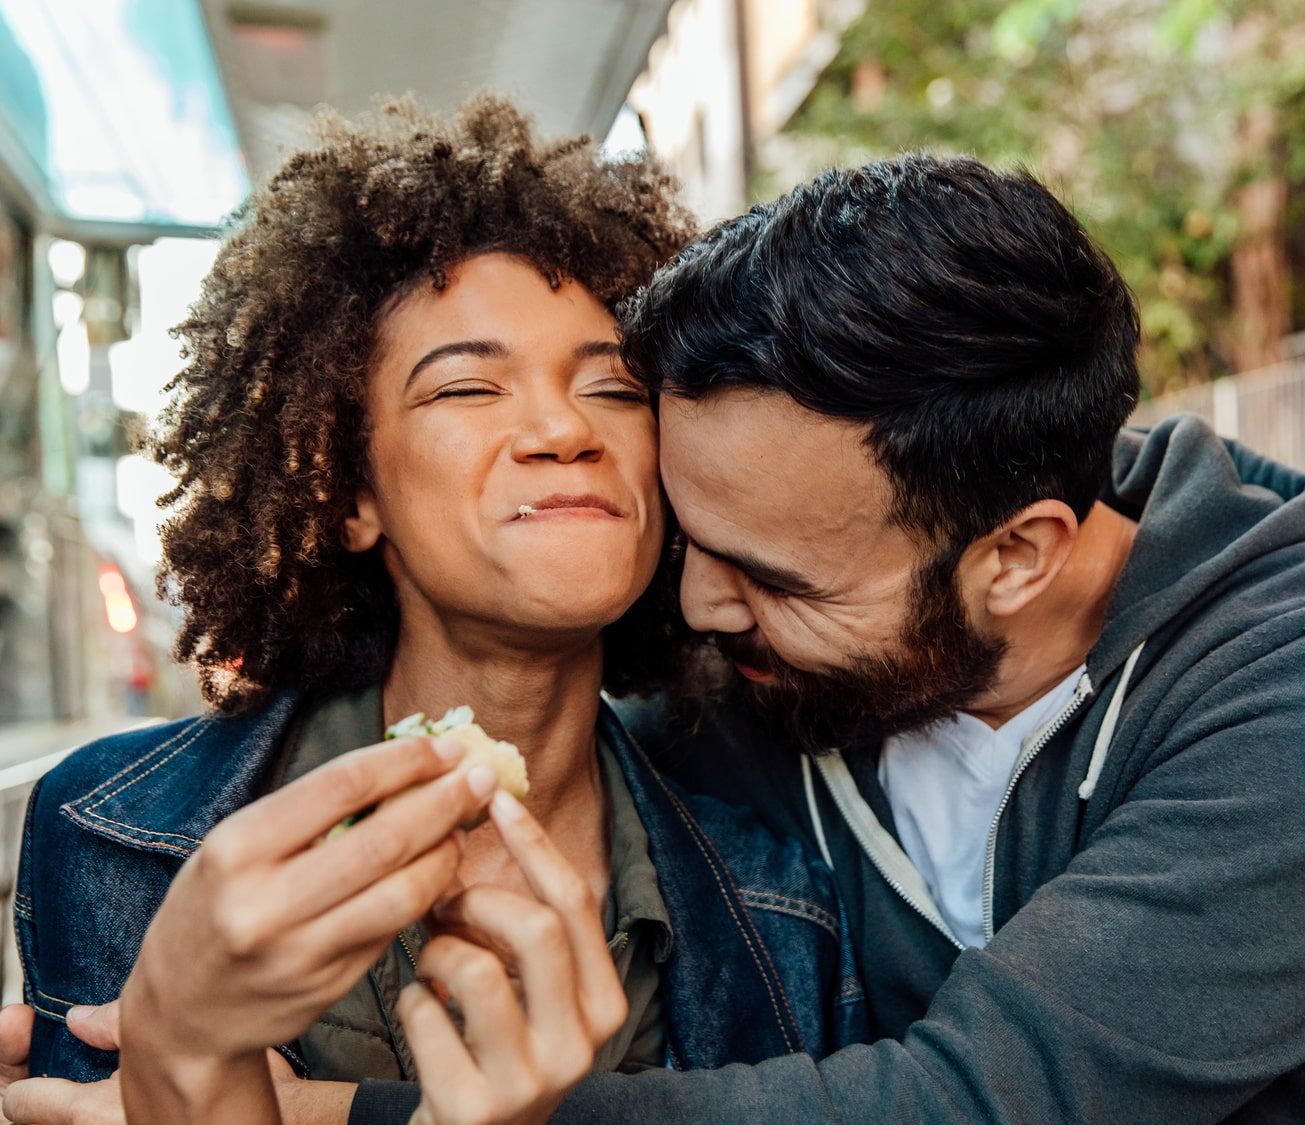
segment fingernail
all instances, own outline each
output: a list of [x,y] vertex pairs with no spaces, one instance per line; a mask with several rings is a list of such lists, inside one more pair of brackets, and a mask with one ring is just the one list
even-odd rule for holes
[[479,798],[487,797],[496,787],[498,783],[498,777],[494,770],[486,766],[478,765],[471,768],[467,774],[467,784],[472,794]]
[[435,751],[446,763],[451,764],[460,760],[465,754],[465,747],[460,740],[447,736],[439,736],[432,740]]
[[77,1005],[68,1009],[65,1017],[68,1022],[79,1022],[89,1017],[96,1010],[95,1006],[85,1005]]
[[524,816],[525,812],[524,806],[511,794],[505,790],[500,789],[495,795],[491,803],[494,811],[501,817],[510,820],[519,820]]

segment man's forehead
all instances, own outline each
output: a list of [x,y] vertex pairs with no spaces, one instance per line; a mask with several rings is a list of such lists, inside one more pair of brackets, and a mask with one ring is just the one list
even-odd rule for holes
[[667,490],[691,530],[695,518],[717,519],[756,531],[767,528],[775,539],[786,539],[797,533],[837,534],[853,520],[877,522],[884,513],[886,479],[864,445],[862,428],[857,424],[811,412],[781,393],[727,390],[694,401],[665,396],[661,401],[662,464]]

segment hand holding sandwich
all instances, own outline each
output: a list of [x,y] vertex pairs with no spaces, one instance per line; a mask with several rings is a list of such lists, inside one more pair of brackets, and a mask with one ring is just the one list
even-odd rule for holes
[[[278,1120],[264,1048],[293,1039],[350,988],[399,931],[447,894],[461,856],[460,823],[474,819],[498,785],[495,773],[483,767],[455,770],[465,751],[457,739],[401,738],[347,754],[237,812],[217,826],[179,872],[145,939],[122,996],[122,1088],[128,1120]],[[340,820],[373,806],[380,807],[348,831],[314,846]]]

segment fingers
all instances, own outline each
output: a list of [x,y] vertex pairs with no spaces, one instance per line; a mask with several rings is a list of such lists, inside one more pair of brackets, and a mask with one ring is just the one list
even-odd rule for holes
[[65,1082],[63,1078],[27,1078],[10,1086],[4,1096],[4,1116],[15,1125],[78,1125],[76,1114],[77,1096],[81,1089],[76,1082]]
[[28,1058],[34,1018],[34,1011],[25,1004],[11,1004],[0,1010],[0,1066],[9,1068],[25,1066]]
[[108,1004],[97,1006],[75,1006],[69,1009],[66,1015],[67,1028],[76,1038],[93,1047],[108,1051],[118,1050],[120,1045],[119,1024],[119,1004],[117,1000]]
[[497,784],[497,776],[489,768],[477,766],[400,794],[350,830],[285,862],[275,874],[280,912],[291,917],[313,917],[366,890],[451,837],[458,825],[483,808]]
[[[576,975],[574,960],[566,928],[553,908],[501,888],[482,885],[471,888],[444,907],[438,914],[438,923],[465,927],[475,933],[476,940],[485,939],[499,958],[517,966],[532,1030],[542,1042],[562,1043],[588,1038],[588,1030],[577,1007]],[[473,1016],[480,1012],[480,993],[474,993],[466,1013],[469,1033]],[[442,982],[444,977],[432,972]],[[611,959],[604,947],[604,956]]]
[[454,838],[450,837],[400,869],[382,877],[360,893],[314,919],[304,929],[306,944],[326,952],[323,956],[384,940],[391,940],[394,934],[424,915],[435,902],[445,896],[454,879],[462,852]]
[[[568,954],[560,925],[551,933],[532,920],[516,927],[505,919],[513,898],[518,905],[526,901],[505,891],[476,896],[474,887],[456,913],[496,930],[496,941],[519,945],[533,933],[555,953],[531,969],[532,983],[527,989],[528,1017],[509,983],[506,966],[498,956],[482,946],[447,934],[436,935],[423,951],[417,970],[457,1001],[466,1022],[461,1040],[450,1016],[428,987],[411,985],[401,996],[400,1013],[422,1079],[424,1119],[443,1122],[544,1120],[560,1098],[591,1067],[596,1044],[580,1023],[575,995],[542,994],[537,970],[547,960],[564,965]],[[568,1024],[546,1009],[555,1003],[572,1013]],[[528,912],[552,913],[536,902]]]
[[434,937],[423,950],[418,963],[418,975],[436,982],[458,1003],[464,1019],[464,1040],[469,1053],[491,1084],[513,1083],[518,1077],[513,1061],[529,1055],[528,1030],[525,1015],[510,984],[504,964],[495,954],[474,943],[442,933]]
[[492,1096],[489,1084],[475,1063],[445,1007],[425,984],[418,982],[405,987],[400,994],[397,1011],[407,1036],[422,1088],[423,1101],[434,1109],[433,1120],[453,1122],[472,1119],[472,1106],[488,1102]]
[[491,817],[508,850],[522,870],[535,896],[554,909],[565,929],[573,956],[582,1015],[599,1042],[604,1042],[620,1028],[628,1008],[608,946],[596,901],[588,886],[522,804],[505,791],[499,789],[490,804]]
[[387,741],[347,753],[233,814],[210,834],[209,843],[218,838],[232,865],[240,866],[250,857],[263,859],[287,856],[306,848],[339,821],[409,787],[440,777],[455,766],[466,751],[456,739],[412,737]]

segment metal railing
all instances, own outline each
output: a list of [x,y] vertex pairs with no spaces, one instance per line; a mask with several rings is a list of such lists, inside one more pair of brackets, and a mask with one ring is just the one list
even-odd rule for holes
[[1168,416],[1182,412],[1195,413],[1206,419],[1220,435],[1235,439],[1273,460],[1300,470],[1305,470],[1305,356],[1269,367],[1197,385],[1152,399],[1140,404],[1132,419],[1135,424],[1151,425]]

